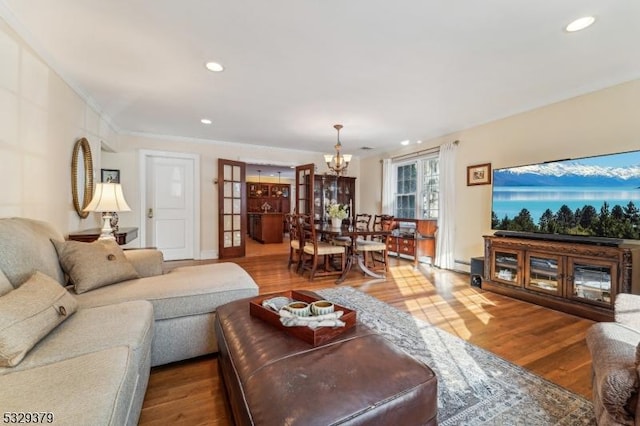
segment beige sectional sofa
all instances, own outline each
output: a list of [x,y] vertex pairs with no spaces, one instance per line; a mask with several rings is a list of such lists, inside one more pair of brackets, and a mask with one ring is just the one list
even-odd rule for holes
[[[246,271],[231,262],[178,268],[166,274],[162,274],[162,254],[154,249],[125,251],[99,243],[63,242],[62,236],[46,223],[22,218],[0,219],[0,359],[25,335],[33,334],[35,346],[27,350],[22,360],[13,365],[0,366],[0,396],[3,412],[18,413],[40,413],[54,419],[56,424],[89,425],[114,425],[137,424],[151,367],[218,351],[213,329],[216,308],[230,301],[257,295],[258,287]],[[70,298],[31,302],[35,295],[28,289],[50,288],[54,282],[62,286],[67,285],[67,277],[78,277],[74,258],[89,258],[90,268],[83,268],[88,281],[111,274],[118,264],[137,277],[120,282],[91,284],[85,289],[76,285],[67,287]],[[23,309],[11,310],[15,300],[28,300]],[[28,321],[35,321],[27,333],[15,333]],[[23,310],[29,319],[17,318]],[[41,336],[33,329],[44,326]]]

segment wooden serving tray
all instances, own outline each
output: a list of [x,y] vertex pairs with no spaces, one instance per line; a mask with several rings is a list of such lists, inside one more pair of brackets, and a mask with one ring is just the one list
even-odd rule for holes
[[285,327],[280,321],[280,317],[278,313],[262,306],[263,300],[279,296],[284,296],[292,299],[309,303],[322,299],[313,295],[298,291],[293,290],[284,292],[262,295],[251,300],[249,306],[251,315],[260,319],[314,346],[319,346],[354,327],[356,323],[356,311],[347,308],[334,303],[335,311],[345,311],[340,319],[347,324],[343,327],[321,327],[313,330],[305,326]]

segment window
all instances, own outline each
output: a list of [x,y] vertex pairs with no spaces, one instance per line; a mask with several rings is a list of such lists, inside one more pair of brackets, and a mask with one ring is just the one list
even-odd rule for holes
[[395,180],[395,195],[394,216],[402,218],[416,218],[420,219],[437,218],[438,214],[439,190],[439,179],[438,156],[430,156],[396,164],[394,176]]

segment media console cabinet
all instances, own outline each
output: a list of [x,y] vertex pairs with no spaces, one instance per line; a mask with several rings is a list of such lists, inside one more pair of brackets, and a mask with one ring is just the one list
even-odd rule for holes
[[599,321],[611,321],[613,317],[613,310],[616,294],[621,293],[629,293],[640,294],[640,245],[627,244],[603,245],[591,242],[586,242],[550,240],[491,235],[484,237],[485,258],[483,289],[509,296],[579,316]]

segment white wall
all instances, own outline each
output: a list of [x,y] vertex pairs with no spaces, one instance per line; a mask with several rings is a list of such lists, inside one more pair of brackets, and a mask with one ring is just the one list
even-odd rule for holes
[[[114,153],[103,152],[103,168],[121,169],[121,181],[126,199],[133,211],[119,214],[121,226],[141,226],[139,215],[141,198],[138,179],[139,171],[139,150],[152,150],[198,154],[200,158],[200,194],[201,240],[200,257],[205,258],[218,257],[218,217],[217,186],[213,183],[218,174],[217,162],[219,158],[239,161],[269,163],[281,165],[297,165],[315,163],[318,168],[318,173],[324,173],[326,167],[321,154],[302,151],[220,142],[192,140],[184,138],[158,137],[120,134],[118,152]],[[355,157],[349,167],[349,175],[359,176],[359,160]],[[138,239],[129,245],[136,246],[142,243]],[[265,182],[270,178],[262,176]],[[331,147],[331,141],[326,143]],[[277,178],[270,180],[276,182]]]
[[95,168],[99,169],[100,159],[100,140],[116,142],[117,136],[108,122],[61,79],[4,21],[0,19],[0,170],[4,179],[0,189],[0,217],[20,216],[49,221],[63,234],[76,230],[90,228],[99,225],[97,214],[92,214],[86,219],[80,219],[73,207],[71,191],[71,159],[74,142],[84,136],[90,141]]
[[[483,255],[483,235],[490,234],[491,185],[466,187],[466,169],[469,165],[491,163],[493,168],[498,168],[568,158],[572,158],[640,149],[640,79],[548,106],[428,141],[418,146],[420,150],[456,140],[460,141],[457,152],[457,164],[455,194],[457,213],[454,218],[456,233],[454,259],[468,262],[471,257]],[[380,211],[380,189],[376,190],[363,188],[361,192],[361,205],[363,210]],[[361,161],[360,169],[374,172],[366,177],[369,181],[381,181],[380,157],[370,157]],[[419,150],[415,148],[395,152],[391,156]]]
[[[73,231],[101,226],[99,214],[92,214],[83,220],[74,211],[71,192],[71,157],[75,141],[82,137],[88,138],[91,146],[94,169],[94,182],[100,182],[100,168],[120,169],[123,191],[133,211],[119,213],[121,226],[140,226],[139,214],[138,149],[145,149],[200,154],[201,163],[201,253],[207,253],[205,257],[217,256],[217,197],[213,180],[217,175],[217,158],[223,158],[257,163],[294,164],[318,163],[320,174],[325,171],[321,154],[291,150],[174,138],[132,136],[118,134],[110,124],[109,120],[65,82],[4,20],[0,19],[0,167],[6,183],[0,186],[0,217],[27,217],[51,222],[63,235]],[[355,157],[350,167],[351,174],[357,176],[359,161]],[[100,151],[103,145],[116,152]],[[135,247],[141,244],[139,239],[129,245]],[[334,144],[327,140],[327,148]]]

